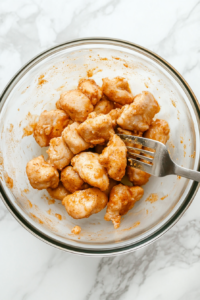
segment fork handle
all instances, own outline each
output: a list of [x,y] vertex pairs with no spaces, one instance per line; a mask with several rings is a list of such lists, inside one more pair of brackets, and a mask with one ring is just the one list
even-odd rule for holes
[[200,172],[184,168],[185,167],[180,167],[179,165],[175,164],[174,169],[174,174],[178,175],[179,176],[194,180],[195,181],[200,182]]

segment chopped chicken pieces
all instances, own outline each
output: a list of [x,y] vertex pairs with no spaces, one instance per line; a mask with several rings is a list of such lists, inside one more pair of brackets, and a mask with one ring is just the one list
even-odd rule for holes
[[94,109],[94,111],[98,114],[107,114],[112,110],[114,109],[114,104],[111,100],[110,102],[104,94],[102,98],[98,103],[97,103]]
[[124,129],[130,130],[133,131],[135,130],[144,132],[144,131],[148,130],[153,118],[154,117],[156,113],[158,113],[160,109],[159,105],[152,94],[149,92],[142,92],[142,93],[138,95],[134,98],[134,102],[132,104],[124,106],[121,110],[121,114],[117,121],[118,125]]
[[58,186],[59,182],[59,174],[57,170],[46,162],[45,161],[43,156],[42,155],[40,156],[35,158],[31,160],[27,163],[26,170],[27,175],[30,183],[33,188],[39,190],[46,189],[50,187],[52,188],[56,188]]
[[78,172],[79,176],[86,182],[90,185],[98,188],[103,191],[107,190],[107,189],[109,185],[109,180],[105,169],[99,162],[99,155],[96,153],[87,152],[83,152],[75,156],[71,161],[71,163],[75,171]]
[[57,107],[61,107],[70,117],[73,121],[78,122],[82,122],[86,120],[89,113],[93,112],[93,106],[90,101],[88,97],[84,95],[81,91],[77,90],[70,90],[72,91],[67,91],[62,93],[60,98],[57,103]]
[[63,200],[64,198],[65,197],[71,193],[67,190],[66,189],[60,181],[58,187],[54,189],[50,188],[47,188],[47,190],[49,194],[52,198],[54,198],[58,200]]
[[109,176],[115,180],[119,181],[124,177],[127,163],[126,153],[127,155],[127,149],[123,141],[115,134],[114,134],[111,138],[107,146],[100,155],[99,158],[99,162],[107,169],[108,173]]
[[73,227],[71,231],[72,234],[74,234],[78,235],[81,231],[81,227],[77,225],[78,226]]
[[112,122],[112,118],[108,115],[98,115],[94,112],[89,115],[87,120],[81,124],[80,125],[77,130],[78,132],[81,136],[87,143],[96,144],[101,144],[108,140],[109,140],[110,137],[112,133],[114,133]]
[[89,98],[92,104],[92,105],[96,105],[102,97],[102,90],[96,83],[93,79],[80,79],[78,86],[78,89]]
[[130,187],[120,184],[113,187],[110,194],[109,201],[107,205],[107,209],[104,218],[107,221],[112,221],[115,229],[119,228],[121,220],[121,216],[126,214],[129,210],[133,208],[135,202],[139,201],[143,195],[144,191],[141,187]]
[[127,168],[127,172],[129,179],[133,184],[135,186],[141,186],[147,183],[148,182],[151,175],[139,169],[129,166]]
[[88,185],[84,183],[84,182],[79,175],[73,168],[74,167],[69,166],[67,167],[61,171],[61,180],[65,188],[72,193],[76,192],[75,191],[84,189],[89,187]]
[[70,120],[68,115],[62,110],[52,110],[50,111],[46,111],[42,112],[34,130],[34,137],[36,141],[41,147],[45,147],[49,145],[50,140],[55,137],[60,137],[63,130],[69,123]]
[[144,137],[147,138],[155,140],[160,142],[164,144],[166,144],[169,138],[170,129],[168,124],[165,120],[159,119],[155,119],[157,120],[153,121],[149,128],[149,130],[144,133]]
[[103,83],[102,89],[103,87],[103,92],[111,101],[116,102],[123,105],[132,103],[134,98],[131,92],[128,82],[125,78],[121,77],[117,77],[113,79],[104,78],[102,79]]
[[76,154],[85,150],[91,147],[91,144],[88,143],[84,141],[82,137],[79,134],[77,130],[78,126],[79,128],[80,123],[76,122],[75,122],[72,124],[67,126],[64,130],[62,134],[62,136],[64,140],[70,149],[74,154]]
[[121,109],[117,108],[112,110],[111,110],[108,115],[111,117],[113,126],[114,127],[118,126],[117,125],[117,120],[119,117],[121,113]]
[[54,138],[50,140],[50,146],[48,150],[46,152],[48,153],[49,157],[50,164],[56,168],[60,170],[61,170],[68,165],[69,165],[71,160],[74,155],[66,144],[62,137],[57,137],[59,138]]
[[108,199],[105,193],[96,188],[91,188],[81,191],[77,191],[74,193],[65,197],[62,202],[66,209],[68,214],[73,218],[76,219],[88,218],[90,215],[95,214],[99,212],[103,209],[104,209],[107,203]]

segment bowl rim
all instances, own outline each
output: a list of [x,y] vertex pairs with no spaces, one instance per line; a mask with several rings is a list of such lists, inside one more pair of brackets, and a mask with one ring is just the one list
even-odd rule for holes
[[[18,222],[27,230],[42,241],[61,250],[80,255],[97,256],[111,256],[128,253],[139,249],[152,243],[160,237],[176,224],[191,204],[198,190],[200,183],[194,182],[193,183],[188,194],[180,208],[177,210],[169,221],[152,235],[147,237],[143,240],[136,243],[125,246],[119,248],[100,250],[78,248],[73,246],[70,246],[54,240],[42,233],[30,224],[27,220],[22,217],[9,200],[9,199],[0,183],[0,197],[9,211]],[[171,65],[168,62],[158,55],[144,47],[128,41],[124,40],[105,37],[87,37],[89,38],[84,38],[67,41],[61,44],[59,44],[44,51],[35,56],[24,65],[22,67],[10,80],[0,95],[0,112],[1,114],[2,106],[6,99],[6,95],[12,84],[21,74],[21,73],[39,59],[44,59],[49,53],[65,46],[74,46],[83,42],[89,43],[96,42],[100,43],[103,42],[109,42],[117,44],[121,46],[128,46],[141,51],[149,56],[157,62],[163,65],[176,76],[190,95],[190,96],[196,109],[200,123],[200,105],[194,93],[189,85],[179,72]],[[200,171],[200,159],[198,162],[198,171]]]

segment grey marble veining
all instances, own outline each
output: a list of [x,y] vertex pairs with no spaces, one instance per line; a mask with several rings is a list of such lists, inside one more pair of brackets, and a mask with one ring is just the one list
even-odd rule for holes
[[[0,205],[0,299],[4,300],[63,299],[78,300],[82,299],[95,300],[130,300],[134,299],[141,300],[200,300],[200,194],[199,191],[191,206],[179,222],[168,232],[153,244],[136,252],[121,256],[109,258],[94,258],[72,255],[53,248],[38,240],[21,227],[10,214],[1,202]],[[30,59],[41,51],[70,39],[93,36],[115,37],[137,43],[154,51],[170,62],[185,78],[195,92],[196,96],[200,98],[200,1],[193,0],[189,1],[173,0],[166,1],[130,0],[71,0],[42,1],[38,0],[0,0],[0,92],[18,69]]]

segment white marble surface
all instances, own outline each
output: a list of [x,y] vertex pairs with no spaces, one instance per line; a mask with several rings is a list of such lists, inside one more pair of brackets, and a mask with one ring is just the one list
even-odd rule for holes
[[[108,300],[117,299],[130,300],[134,299],[141,300],[200,300],[200,193],[198,193],[193,203],[181,220],[166,234],[155,243],[134,253],[114,258],[95,258],[75,256],[55,249],[38,240],[21,227],[6,209],[0,202],[0,300],[45,300],[64,299],[77,300],[81,299]],[[0,0],[0,87],[1,91],[16,71],[33,56],[47,48],[70,39],[93,36],[101,36],[125,39],[146,47],[156,52],[170,62],[186,79],[200,100],[200,1],[194,0],[187,1],[177,0],[162,1],[158,0],[55,0]]]

